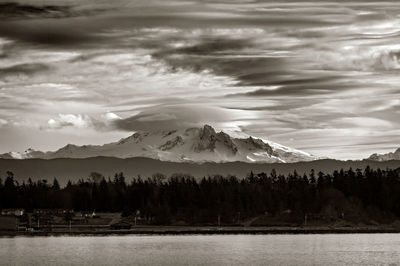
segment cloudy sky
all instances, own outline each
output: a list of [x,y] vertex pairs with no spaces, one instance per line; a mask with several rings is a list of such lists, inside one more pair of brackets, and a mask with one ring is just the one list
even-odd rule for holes
[[318,155],[342,159],[364,158],[375,152],[388,152],[400,147],[400,1],[267,1],[199,0],[195,1],[135,0],[68,0],[62,1],[36,0],[0,1],[0,153],[27,149],[54,150],[68,143],[81,144],[103,144],[129,135],[136,130],[152,130],[169,127],[189,127],[209,123],[218,129],[239,130]]

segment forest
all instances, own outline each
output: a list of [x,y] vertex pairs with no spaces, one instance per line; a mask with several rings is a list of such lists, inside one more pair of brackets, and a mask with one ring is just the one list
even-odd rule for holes
[[7,172],[0,180],[0,209],[9,208],[24,208],[27,212],[37,209],[70,209],[76,211],[120,212],[125,216],[139,215],[152,224],[177,224],[202,225],[215,223],[217,216],[222,224],[239,224],[247,219],[258,217],[258,224],[288,223],[301,224],[306,216],[322,221],[348,220],[354,222],[388,223],[400,218],[400,168],[383,170],[367,167],[363,169],[341,169],[328,174],[314,171],[300,175],[296,171],[286,176],[278,174],[273,170],[269,173],[249,173],[247,177],[223,176],[210,176],[197,180],[189,175],[177,174],[167,177],[161,174],[155,174],[149,178],[135,177],[128,182],[123,173],[118,173],[112,178],[103,176],[99,173],[94,172],[87,178],[74,183],[70,182],[61,188],[56,178],[49,182],[45,180],[17,182],[12,172]]

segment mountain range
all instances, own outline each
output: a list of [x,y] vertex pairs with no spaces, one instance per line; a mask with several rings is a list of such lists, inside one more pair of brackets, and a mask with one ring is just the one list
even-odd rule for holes
[[[11,152],[0,154],[0,159],[57,159],[62,158],[81,159],[95,157],[111,157],[124,159],[137,157],[148,158],[162,161],[175,162],[203,163],[208,162],[220,163],[227,162],[264,163],[286,163],[307,162],[326,158],[317,157],[303,151],[287,147],[268,140],[252,136],[242,132],[237,131],[227,132],[216,132],[214,128],[208,125],[204,125],[203,127],[171,130],[145,131],[138,131],[126,138],[123,138],[118,141],[102,145],[86,145],[80,146],[69,144],[55,151],[37,151],[30,148],[23,152]],[[400,148],[393,152],[382,154],[374,153],[365,160],[370,161],[381,161],[400,160]]]
[[373,154],[367,160],[343,161],[316,157],[305,152],[287,147],[267,140],[247,135],[241,132],[217,132],[210,126],[206,125],[200,128],[193,128],[164,131],[138,131],[126,138],[122,138],[118,141],[102,145],[86,145],[80,146],[69,144],[55,151],[44,152],[29,149],[22,153],[12,152],[0,155],[0,174],[11,170],[20,182],[30,178],[34,180],[41,179],[50,179],[57,177],[61,184],[65,185],[68,180],[76,181],[80,178],[87,178],[91,172],[98,172],[106,176],[112,176],[117,172],[123,172],[129,177],[148,177],[157,172],[169,176],[175,173],[182,173],[189,174],[197,178],[210,175],[235,175],[239,177],[244,177],[252,171],[256,173],[263,172],[269,173],[273,169],[282,174],[287,174],[296,170],[299,174],[308,173],[313,169],[316,171],[329,172],[340,169],[358,168],[363,169],[368,165],[373,168],[388,168],[395,169],[400,167],[400,149],[387,154]]
[[400,160],[400,149],[399,147],[396,151],[384,154],[379,154],[375,153],[371,155],[368,159],[370,160],[377,161],[385,161],[396,160]]
[[124,158],[141,157],[173,162],[193,162],[197,163],[212,162],[233,162],[284,163],[290,163],[304,161],[311,161],[319,158],[305,152],[287,147],[274,142],[259,138],[254,137],[241,132],[234,131],[229,134],[222,131],[216,132],[210,125],[206,125],[200,128],[194,128],[149,132],[151,131],[138,131],[128,137],[112,143],[101,145],[86,145],[80,146],[69,144],[55,151],[45,152],[29,149],[22,153],[16,152],[11,152],[0,155],[1,159],[45,159],[68,158],[87,158],[100,156],[109,157]]

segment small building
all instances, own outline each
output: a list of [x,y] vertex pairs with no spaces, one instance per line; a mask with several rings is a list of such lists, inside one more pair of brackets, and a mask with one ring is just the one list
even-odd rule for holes
[[1,215],[6,216],[13,216],[20,217],[24,215],[25,214],[25,210],[23,209],[3,209],[2,208]]
[[282,210],[281,214],[291,214],[292,212],[292,210],[291,209],[287,209],[283,211]]
[[40,215],[38,216],[45,215],[51,215],[53,214],[53,210],[49,209],[34,209],[33,211],[33,215]]
[[86,219],[89,218],[100,218],[100,216],[95,213],[97,212],[93,211],[93,212],[88,211],[84,211],[86,212],[81,212],[80,216],[86,218]]
[[72,209],[56,209],[52,211],[54,215],[63,216],[67,214],[74,214],[74,210]]

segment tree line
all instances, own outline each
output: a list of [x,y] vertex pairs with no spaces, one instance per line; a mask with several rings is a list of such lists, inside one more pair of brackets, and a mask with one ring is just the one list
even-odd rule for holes
[[69,183],[61,188],[56,178],[51,182],[45,180],[17,182],[12,172],[8,172],[0,181],[0,208],[23,208],[28,211],[36,209],[71,209],[75,211],[122,212],[125,217],[137,213],[157,224],[168,224],[180,221],[189,224],[202,224],[213,223],[218,216],[223,224],[235,224],[255,216],[283,217],[285,213],[291,221],[301,222],[307,214],[329,219],[347,218],[356,221],[373,220],[379,222],[388,222],[400,217],[400,169],[373,170],[368,166],[364,170],[358,169],[338,170],[328,174],[312,171],[307,174],[299,175],[296,171],[287,175],[278,174],[273,169],[270,174],[262,173],[256,174],[252,172],[244,178],[238,178],[234,176],[210,176],[197,180],[192,176],[184,174],[174,174],[168,178],[160,173],[148,178],[137,177],[128,183],[123,173],[118,173],[112,178],[106,178],[98,173],[91,173],[89,178]]

